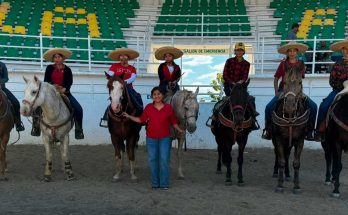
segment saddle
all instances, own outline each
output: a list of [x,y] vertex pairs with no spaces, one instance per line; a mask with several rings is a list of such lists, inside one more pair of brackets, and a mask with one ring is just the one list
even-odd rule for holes
[[67,96],[66,95],[61,93],[60,95],[65,104],[69,110],[70,114],[74,114],[74,110]]

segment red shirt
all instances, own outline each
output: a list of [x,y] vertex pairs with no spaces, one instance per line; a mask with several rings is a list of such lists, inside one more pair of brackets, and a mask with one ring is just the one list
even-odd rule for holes
[[116,76],[120,76],[123,75],[123,80],[126,80],[130,78],[132,74],[132,73],[136,74],[136,68],[130,65],[126,66],[123,66],[119,63],[115,63],[110,67],[109,71],[113,71]]
[[54,69],[51,76],[52,83],[60,86],[63,86],[63,81],[64,71],[64,67],[61,69],[59,69],[55,66],[54,65]]
[[177,120],[175,114],[170,104],[164,103],[164,106],[159,110],[154,107],[153,103],[149,103],[145,108],[141,116],[140,117],[141,122],[144,123],[148,122],[146,133],[147,137],[151,138],[156,139],[164,138],[170,136],[170,126],[173,125],[177,124]]
[[241,80],[247,81],[250,67],[250,63],[244,59],[243,60],[239,62],[237,59],[237,57],[235,57],[227,60],[225,64],[223,74],[224,84],[227,85],[231,85],[233,81],[235,83]]
[[285,74],[287,69],[298,67],[296,69],[302,73],[302,78],[306,77],[305,76],[305,66],[303,62],[304,61],[298,61],[295,63],[291,63],[287,60],[283,60],[279,65],[277,70],[274,76],[276,78],[281,78],[281,82],[279,88],[282,89],[283,89],[284,83]]

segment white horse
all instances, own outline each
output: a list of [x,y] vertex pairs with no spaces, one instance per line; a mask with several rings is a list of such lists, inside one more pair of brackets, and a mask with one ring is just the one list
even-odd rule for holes
[[73,114],[69,109],[63,100],[60,94],[53,85],[41,81],[35,76],[31,81],[23,77],[27,85],[24,92],[24,98],[21,105],[20,111],[23,116],[31,116],[36,108],[41,107],[42,111],[42,115],[40,117],[40,126],[42,133],[42,137],[46,154],[46,162],[44,172],[44,180],[47,182],[51,181],[52,167],[52,145],[56,142],[60,142],[61,154],[62,162],[64,166],[64,170],[67,176],[66,180],[72,180],[74,177],[71,164],[68,156],[69,132],[73,126]]
[[185,130],[185,133],[180,134],[174,130],[176,129],[171,129],[173,140],[176,139],[178,140],[178,148],[177,152],[178,164],[178,171],[179,179],[184,179],[184,176],[182,168],[183,150],[183,146],[186,141],[186,129],[189,133],[193,133],[197,128],[196,123],[198,116],[199,109],[199,105],[197,99],[197,95],[199,91],[199,86],[194,93],[186,90],[178,91],[171,97],[169,91],[169,96],[166,97],[166,102],[171,104],[178,120],[178,124],[181,129]]

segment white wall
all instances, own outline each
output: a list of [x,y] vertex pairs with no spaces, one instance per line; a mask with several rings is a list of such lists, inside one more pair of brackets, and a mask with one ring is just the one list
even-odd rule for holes
[[[111,143],[109,134],[107,129],[99,127],[99,121],[108,103],[107,98],[106,79],[101,75],[90,75],[86,74],[74,74],[74,84],[71,90],[73,94],[81,104],[84,110],[84,126],[85,140],[75,140],[73,132],[71,132],[71,143],[84,145],[107,144]],[[198,127],[195,133],[187,136],[187,144],[188,148],[206,149],[213,149],[217,147],[213,136],[209,128],[205,126],[205,122],[211,114],[213,103],[201,103],[198,120]],[[264,108],[273,95],[273,78],[269,76],[267,77],[254,77],[251,81],[249,88],[250,93],[256,97],[256,101],[257,109],[260,114],[258,121],[262,128],[264,127]],[[322,77],[306,78],[304,82],[305,92],[319,105],[322,98],[327,95],[330,89],[328,83],[328,76]],[[24,82],[21,76],[32,77],[34,73],[16,72],[10,72],[10,76],[11,82],[6,86],[14,92],[15,96],[21,101],[23,97]],[[138,85],[135,86],[136,90],[142,94],[143,99],[146,104],[151,101],[147,97],[152,87],[158,84],[157,76],[151,76],[149,77],[140,77],[135,81]],[[41,138],[30,136],[31,125],[25,117],[23,120],[26,130],[21,133],[21,140],[16,144],[34,144],[41,143]],[[247,145],[254,147],[272,147],[271,142],[260,138],[262,130],[252,132]],[[320,144],[313,142],[306,142],[306,147],[317,148],[321,148]],[[17,133],[13,130],[11,136],[11,142],[17,139]],[[144,129],[142,129],[140,144],[143,144],[145,138]],[[37,74],[42,78],[42,72]]]

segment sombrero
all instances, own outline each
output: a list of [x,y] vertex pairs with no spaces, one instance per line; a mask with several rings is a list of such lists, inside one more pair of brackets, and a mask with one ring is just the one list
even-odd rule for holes
[[72,52],[64,48],[53,48],[48,50],[44,53],[43,58],[47,61],[53,61],[53,56],[56,54],[60,54],[66,59],[71,57],[72,53]]
[[341,52],[342,48],[343,48],[347,46],[348,46],[348,39],[345,39],[345,40],[334,43],[330,46],[330,49],[335,52]]
[[162,47],[156,50],[155,54],[155,58],[158,60],[164,60],[164,55],[167,54],[172,54],[174,58],[175,59],[180,58],[183,54],[183,52],[181,50],[171,46],[165,46],[163,47]]
[[298,50],[298,52],[303,53],[307,51],[308,50],[308,46],[304,44],[295,42],[293,41],[290,42],[282,46],[278,49],[278,53],[286,55],[288,50],[293,48]]
[[119,49],[112,51],[108,54],[108,57],[113,60],[120,60],[120,55],[127,55],[129,60],[131,60],[136,58],[140,55],[139,54],[137,51],[127,48],[123,48]]

